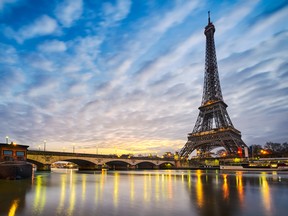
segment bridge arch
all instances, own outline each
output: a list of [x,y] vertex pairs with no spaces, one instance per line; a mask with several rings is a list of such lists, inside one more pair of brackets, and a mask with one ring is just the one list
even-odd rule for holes
[[168,169],[175,168],[175,164],[171,162],[165,162],[165,161],[159,164],[159,166],[160,169]]
[[93,170],[101,168],[101,166],[99,167],[97,163],[97,161],[87,158],[84,159],[75,157],[67,157],[63,156],[57,157],[43,157],[45,156],[39,157],[33,157],[33,155],[27,158],[27,161],[31,163],[36,165],[38,171],[50,171],[51,169],[51,164],[56,163],[54,162],[64,161],[71,162],[77,164],[79,168],[79,170]]
[[131,168],[132,167],[134,166],[130,163],[126,161],[120,160],[112,160],[107,162],[106,161],[105,166],[108,166],[109,169],[118,170],[126,170]]
[[155,161],[154,163],[151,161],[143,161],[136,164],[137,169],[155,169],[159,167],[157,163],[156,165]]

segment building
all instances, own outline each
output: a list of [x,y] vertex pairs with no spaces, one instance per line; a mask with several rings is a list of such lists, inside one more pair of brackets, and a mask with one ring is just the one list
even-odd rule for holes
[[31,178],[32,176],[32,164],[26,162],[27,158],[27,150],[29,146],[23,145],[19,145],[15,143],[12,142],[11,144],[0,143],[0,179],[8,179],[12,180],[16,179]]
[[27,157],[27,148],[30,146],[23,145],[19,145],[15,143],[11,142],[13,143],[9,144],[0,143],[0,162],[11,161],[26,161]]

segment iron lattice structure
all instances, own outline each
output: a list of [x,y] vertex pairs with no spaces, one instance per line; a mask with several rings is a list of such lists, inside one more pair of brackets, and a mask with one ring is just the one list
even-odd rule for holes
[[194,128],[192,132],[188,134],[188,140],[184,147],[180,150],[180,156],[187,157],[195,150],[197,150],[197,156],[204,157],[209,155],[212,150],[218,147],[224,147],[229,155],[242,154],[243,148],[248,146],[241,140],[241,132],[234,128],[234,127],[226,109],[228,106],[224,101],[222,95],[218,71],[216,53],[214,39],[215,27],[211,21],[210,23],[210,13],[208,19],[208,24],[205,28],[204,35],[205,33],[206,39],[205,74],[204,81],[203,96],[201,105],[199,108],[200,111]]

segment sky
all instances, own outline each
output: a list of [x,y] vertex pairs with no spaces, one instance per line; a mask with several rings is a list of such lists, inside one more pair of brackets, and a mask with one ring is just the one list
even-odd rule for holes
[[236,129],[241,131],[243,140],[247,145],[258,144],[263,145],[268,141],[284,143],[288,141],[288,2],[284,0],[238,0],[233,1],[183,0],[68,0],[61,1],[55,0],[44,1],[28,0],[0,0],[0,120],[0,142],[5,142],[5,137],[9,135],[9,140],[20,144],[29,145],[29,149],[43,149],[46,140],[46,150],[71,152],[74,146],[76,152],[110,154],[130,153],[135,154],[162,154],[168,151],[179,151],[187,142],[187,134],[192,132],[198,115],[202,97],[204,77],[205,51],[205,40],[204,29],[207,24],[207,11],[211,10],[211,21],[215,24],[216,31],[214,36],[218,63],[218,68],[224,101],[228,106],[227,111]]

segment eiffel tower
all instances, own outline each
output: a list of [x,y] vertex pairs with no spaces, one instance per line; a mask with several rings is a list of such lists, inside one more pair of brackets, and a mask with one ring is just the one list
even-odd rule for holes
[[210,20],[210,12],[208,12],[208,24],[205,28],[206,44],[205,69],[205,73],[203,94],[201,106],[199,108],[200,112],[193,130],[192,133],[188,133],[188,140],[184,147],[180,150],[179,155],[182,157],[188,157],[195,150],[197,150],[197,156],[202,157],[208,157],[213,149],[220,147],[224,147],[226,151],[227,155],[234,156],[236,155],[241,156],[245,146],[247,145],[241,140],[241,132],[234,127],[226,109],[228,106],[224,101],[222,95],[218,72],[216,54],[214,39],[215,27]]

